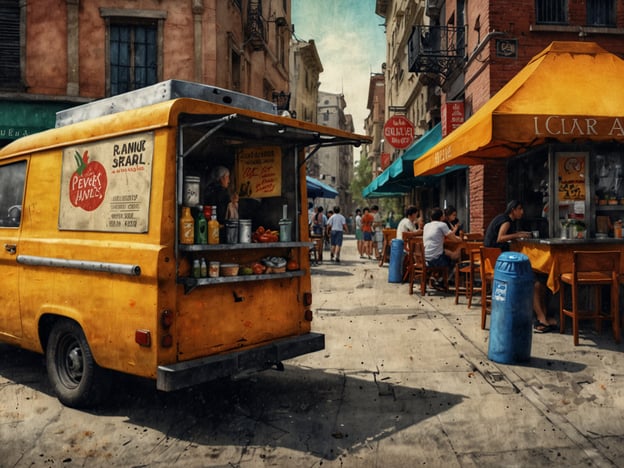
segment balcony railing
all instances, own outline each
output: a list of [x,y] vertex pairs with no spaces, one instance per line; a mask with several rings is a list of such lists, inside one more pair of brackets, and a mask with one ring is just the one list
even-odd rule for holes
[[440,75],[445,80],[458,70],[464,61],[465,53],[465,28],[448,26],[421,26],[414,27],[408,42],[408,63],[410,72]]
[[265,46],[267,34],[266,27],[266,23],[262,16],[260,2],[252,0],[250,0],[248,5],[247,20],[245,30],[246,37],[245,42],[251,46],[255,50],[262,50]]

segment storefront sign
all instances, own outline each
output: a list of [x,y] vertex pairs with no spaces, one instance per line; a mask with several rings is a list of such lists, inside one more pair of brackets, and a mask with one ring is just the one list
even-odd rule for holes
[[280,147],[259,147],[240,150],[237,154],[236,163],[236,182],[238,189],[239,197],[261,198],[268,197],[281,196],[282,186],[281,151]]
[[384,171],[390,164],[390,153],[383,152],[385,153],[381,153],[381,167]]
[[518,50],[518,39],[496,39],[496,57],[513,58],[517,58]]
[[150,132],[65,148],[63,155],[61,182],[61,196],[59,218],[59,228],[67,230],[81,230],[111,232],[143,233],[148,231],[150,192],[151,194],[152,163],[154,150],[154,135]]
[[445,137],[461,125],[464,121],[464,101],[447,101],[441,108],[442,138]]
[[385,141],[395,148],[400,149],[405,149],[414,141],[414,124],[404,116],[396,115],[386,121],[384,128],[384,135]]

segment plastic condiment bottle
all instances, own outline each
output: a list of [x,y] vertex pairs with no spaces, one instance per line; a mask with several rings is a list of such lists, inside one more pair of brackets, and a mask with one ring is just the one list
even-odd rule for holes
[[179,220],[179,240],[181,244],[194,244],[194,220],[191,213],[190,208],[185,206],[182,210],[182,214]]
[[216,210],[213,206],[213,210],[211,215],[211,219],[208,223],[208,244],[219,244],[219,222],[217,221]]
[[208,240],[207,235],[208,227],[208,223],[204,215],[203,208],[199,205],[199,210],[197,215],[195,219],[194,230],[194,236],[196,244],[206,244]]

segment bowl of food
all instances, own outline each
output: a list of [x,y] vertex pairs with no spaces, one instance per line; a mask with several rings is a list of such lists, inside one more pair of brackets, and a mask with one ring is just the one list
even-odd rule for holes
[[232,276],[237,276],[239,271],[239,265],[234,263],[222,263],[220,266],[220,275],[225,277]]

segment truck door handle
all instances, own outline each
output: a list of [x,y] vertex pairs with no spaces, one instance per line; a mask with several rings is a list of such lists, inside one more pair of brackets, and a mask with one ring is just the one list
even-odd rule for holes
[[7,252],[13,255],[16,253],[16,245],[14,244],[4,244],[4,247]]

